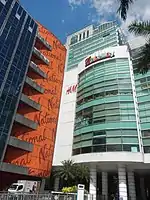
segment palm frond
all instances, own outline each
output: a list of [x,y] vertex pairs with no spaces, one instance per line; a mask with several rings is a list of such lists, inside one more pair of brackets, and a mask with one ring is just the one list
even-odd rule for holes
[[146,36],[150,35],[150,21],[143,21],[139,22],[135,21],[131,23],[128,27],[129,32],[134,33],[136,35],[141,35]]
[[149,69],[150,71],[150,40],[149,40],[142,49],[140,53],[139,58],[137,62],[134,67],[135,74],[136,73],[144,74],[148,72]]
[[117,12],[118,12],[123,20],[126,20],[127,16],[127,12],[129,8],[130,4],[131,4],[135,1],[133,0],[118,0],[120,1],[120,5]]

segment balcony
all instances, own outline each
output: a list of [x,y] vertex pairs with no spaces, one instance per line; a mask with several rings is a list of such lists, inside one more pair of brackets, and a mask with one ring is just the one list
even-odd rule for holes
[[41,105],[31,99],[26,95],[22,94],[21,99],[22,102],[37,110],[40,111],[41,107]]
[[19,140],[18,138],[10,136],[8,143],[8,145],[12,146],[16,148],[20,149],[30,152],[34,151],[33,150],[33,144],[30,143],[25,141]]
[[49,61],[39,50],[35,47],[34,46],[33,53],[47,65],[49,65]]
[[37,91],[43,94],[44,92],[44,88],[43,88],[40,86],[34,81],[30,78],[28,77],[26,77],[26,81],[25,82]]
[[39,125],[35,122],[25,117],[24,116],[17,113],[15,119],[16,122],[30,128],[34,130],[36,130],[38,126]]
[[31,69],[39,75],[44,78],[47,78],[47,75],[37,66],[39,65],[37,65],[32,61],[31,60],[30,65]]
[[2,162],[0,165],[0,171],[12,173],[23,175],[28,175],[28,168],[21,166],[15,165],[10,163]]
[[51,51],[52,49],[51,45],[50,45],[38,32],[37,37],[45,46],[45,47]]

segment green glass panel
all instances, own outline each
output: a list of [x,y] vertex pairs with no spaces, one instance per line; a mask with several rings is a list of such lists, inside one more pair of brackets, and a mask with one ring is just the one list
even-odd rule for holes
[[82,134],[81,139],[82,140],[91,139],[93,136],[93,132],[85,134]]
[[122,140],[123,143],[129,144],[138,143],[138,137],[123,137]]
[[143,145],[150,145],[150,138],[143,138]]
[[79,148],[83,145],[82,144],[80,141],[79,143],[73,144],[73,149]]
[[115,137],[113,138],[106,138],[106,143],[109,144],[121,144],[121,138],[119,137]]
[[82,141],[82,147],[88,146],[92,146],[92,140],[88,140],[86,141]]

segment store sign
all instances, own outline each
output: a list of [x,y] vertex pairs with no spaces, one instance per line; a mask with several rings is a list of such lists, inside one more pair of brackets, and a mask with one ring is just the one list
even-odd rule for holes
[[86,67],[91,64],[97,62],[97,61],[109,58],[115,57],[115,53],[113,52],[101,52],[103,53],[99,53],[101,54],[97,56],[92,56],[88,57],[85,61],[85,67]]
[[66,93],[67,95],[73,93],[75,93],[77,90],[77,84],[74,85],[70,86],[69,86],[66,91]]

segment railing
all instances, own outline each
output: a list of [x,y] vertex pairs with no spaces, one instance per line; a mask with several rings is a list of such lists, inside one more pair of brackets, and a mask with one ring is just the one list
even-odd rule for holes
[[77,200],[77,194],[58,194],[44,193],[40,194],[20,193],[16,194],[10,193],[5,193],[1,192],[0,195],[0,200]]

